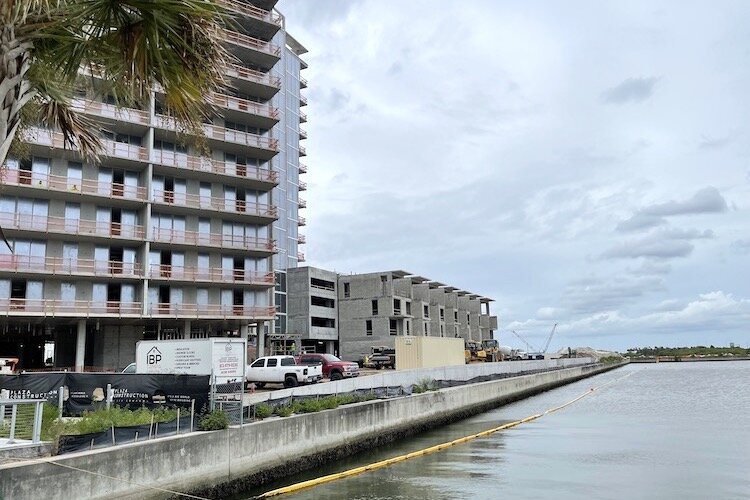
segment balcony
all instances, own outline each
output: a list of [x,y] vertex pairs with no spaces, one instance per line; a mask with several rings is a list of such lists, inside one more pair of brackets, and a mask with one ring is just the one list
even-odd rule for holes
[[[117,158],[139,162],[148,162],[148,154],[146,148],[105,139],[102,139],[102,145],[101,156],[112,158]],[[27,139],[29,143],[61,150],[68,150],[77,151],[77,148],[66,145],[63,134],[46,129],[35,127],[31,127],[27,133]]]
[[140,225],[125,224],[117,222],[84,220],[80,219],[69,219],[40,215],[0,212],[0,227],[6,230],[11,230],[38,233],[54,233],[68,235],[88,236],[121,239],[142,240],[144,236],[144,228]]
[[299,173],[304,174],[308,172],[308,169],[306,165],[300,162],[298,166],[299,170]]
[[306,148],[302,146],[299,146],[299,153],[300,157],[305,156],[306,156]]
[[58,276],[66,275],[95,276],[125,278],[129,277],[134,278],[142,277],[141,263],[136,263],[116,261],[98,261],[91,259],[76,259],[52,257],[41,257],[17,255],[0,255],[0,273],[27,274],[54,274]]
[[305,262],[305,257],[304,253],[300,252],[298,252],[297,257],[298,261],[301,262]]
[[100,301],[45,299],[4,298],[0,300],[0,316],[47,316],[80,318],[89,317],[141,317],[141,302]]
[[300,95],[300,106],[306,106],[308,103],[308,99],[304,95]]
[[224,116],[232,121],[238,121],[253,126],[266,129],[272,128],[279,120],[279,109],[268,104],[263,104],[219,93],[213,93],[208,100],[211,104],[226,109]]
[[[263,159],[267,160],[275,156],[278,151],[278,140],[276,139],[226,128],[210,124],[204,124],[203,128],[207,139],[224,143],[234,144],[242,147],[236,149],[237,154],[247,154],[248,152],[245,147],[250,148],[251,152]],[[156,126],[163,129],[174,131],[180,131],[174,120],[164,115],[156,115]],[[225,144],[221,144],[221,149],[227,149]]]
[[299,115],[300,121],[300,123],[305,123],[308,121],[307,116],[307,114],[301,111],[300,111]]
[[230,63],[225,66],[225,75],[238,81],[234,83],[235,87],[252,95],[267,99],[271,99],[280,89],[281,85],[281,78],[270,73],[266,73],[241,66],[238,64]]
[[158,303],[156,304],[150,304],[147,311],[150,316],[157,317],[170,317],[206,319],[252,319],[257,318],[272,319],[275,315],[275,306],[260,307],[256,306],[232,305],[212,304]]
[[305,235],[301,234],[298,234],[297,238],[297,242],[300,244],[306,244],[306,239]]
[[160,165],[183,169],[187,169],[192,171],[209,173],[236,178],[245,178],[256,181],[265,186],[255,186],[267,188],[278,183],[278,175],[275,171],[254,166],[216,160],[204,157],[191,156],[184,154],[161,150],[152,150],[151,162]]
[[273,286],[275,282],[273,272],[266,273],[249,271],[239,269],[183,267],[177,266],[157,264],[152,264],[150,267],[149,277],[154,280],[161,280],[195,282],[219,283],[269,286]]
[[132,108],[126,108],[87,99],[72,99],[72,108],[82,113],[128,124],[139,124],[147,127],[150,122],[150,116],[148,111],[140,110]]
[[228,199],[188,193],[180,193],[173,191],[153,190],[152,201],[162,205],[177,206],[199,210],[212,210],[259,218],[277,219],[277,208],[272,205],[250,202],[243,200]]
[[25,186],[30,188],[60,192],[69,194],[73,196],[88,195],[101,196],[110,199],[119,198],[130,201],[146,201],[146,187],[126,185],[118,183],[81,179],[69,179],[65,177],[15,169],[7,169],[4,175],[3,184],[10,186]]
[[298,226],[306,226],[306,220],[304,217],[300,216],[298,216]]
[[298,206],[301,208],[306,208],[307,206],[307,202],[305,199],[301,198],[299,198],[298,201]]
[[228,10],[242,15],[248,17],[281,27],[282,23],[281,16],[275,12],[262,9],[249,4],[234,0],[218,0],[219,4]]
[[308,87],[308,82],[305,78],[301,77],[300,78],[300,88],[302,88],[303,89]]
[[276,64],[280,58],[281,50],[279,46],[266,41],[248,36],[235,31],[224,30],[224,40],[235,48],[238,55],[246,55],[251,62],[270,69]]
[[162,228],[153,228],[152,242],[175,244],[190,246],[200,246],[253,251],[260,253],[276,253],[275,241],[273,239],[244,236],[227,235],[215,233],[201,233],[194,231],[187,231]]
[[308,137],[307,131],[304,131],[306,130],[300,128],[299,131],[299,138],[302,140],[307,139]]
[[299,191],[306,191],[307,189],[307,183],[302,181],[299,181]]

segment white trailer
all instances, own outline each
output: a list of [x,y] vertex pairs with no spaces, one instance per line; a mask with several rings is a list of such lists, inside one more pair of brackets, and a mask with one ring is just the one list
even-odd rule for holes
[[151,374],[170,374],[215,375],[217,383],[237,382],[243,380],[246,366],[247,346],[245,339],[231,338],[211,338],[207,339],[151,341],[138,341],[136,348],[136,373]]

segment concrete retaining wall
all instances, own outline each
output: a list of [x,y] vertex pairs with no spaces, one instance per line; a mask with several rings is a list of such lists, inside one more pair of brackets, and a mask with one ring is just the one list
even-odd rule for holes
[[338,458],[367,446],[375,445],[489,409],[503,403],[611,369],[617,366],[588,365],[440,390],[407,397],[349,405],[333,410],[284,418],[274,418],[228,430],[179,436],[95,451],[42,459],[29,463],[0,466],[0,492],[3,498],[23,499],[124,498],[164,497],[170,494],[152,489],[156,487],[180,491],[198,491],[215,498],[221,498],[255,484],[317,465],[329,459]]

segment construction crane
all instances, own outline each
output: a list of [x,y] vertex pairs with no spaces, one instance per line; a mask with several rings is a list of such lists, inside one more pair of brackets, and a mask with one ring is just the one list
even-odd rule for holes
[[542,354],[546,354],[553,336],[555,332],[557,325],[557,323],[555,323],[551,330],[547,339],[543,351],[542,349]]
[[527,348],[529,353],[535,350],[523,337],[514,330],[510,330]]
[[544,359],[550,343],[556,329],[558,323],[555,323],[551,331],[548,336],[543,350],[536,349],[532,346],[519,334],[515,331],[511,330],[514,335],[525,344],[528,350],[523,356],[519,352],[519,357],[529,360],[535,360]]

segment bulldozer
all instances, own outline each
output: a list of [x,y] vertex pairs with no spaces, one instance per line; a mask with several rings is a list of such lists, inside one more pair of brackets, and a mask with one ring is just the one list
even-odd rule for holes
[[465,360],[467,364],[472,362],[483,361],[487,361],[487,354],[482,347],[481,343],[476,341],[468,340],[465,343]]
[[499,345],[498,341],[494,339],[486,339],[481,342],[482,348],[486,355],[486,361],[490,361],[494,362],[499,361],[503,361],[504,358]]

